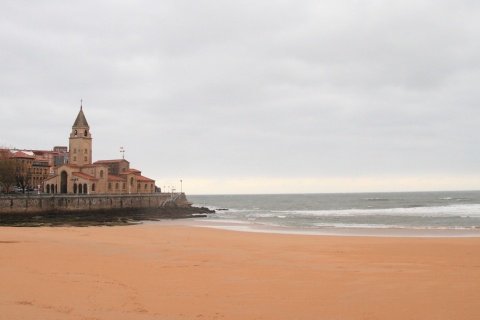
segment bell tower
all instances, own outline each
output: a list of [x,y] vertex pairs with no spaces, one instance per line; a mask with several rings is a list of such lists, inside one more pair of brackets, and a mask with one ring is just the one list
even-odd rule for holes
[[82,103],[81,108],[73,125],[69,140],[69,164],[75,164],[81,166],[92,164],[92,139],[89,126],[84,114]]

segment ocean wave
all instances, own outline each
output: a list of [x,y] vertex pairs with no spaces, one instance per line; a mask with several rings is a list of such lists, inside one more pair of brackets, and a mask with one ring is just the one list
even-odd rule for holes
[[446,216],[471,217],[480,218],[480,204],[473,204],[469,205],[460,205],[440,206],[428,207],[420,206],[404,208],[394,208],[380,209],[376,208],[360,209],[328,210],[310,210],[274,211],[279,214],[314,216],[373,216],[377,215],[396,216],[410,216],[433,217]]

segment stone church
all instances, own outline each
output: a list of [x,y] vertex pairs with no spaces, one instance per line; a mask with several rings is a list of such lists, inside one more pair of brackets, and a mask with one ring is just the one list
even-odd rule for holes
[[101,160],[93,163],[92,138],[89,126],[81,106],[77,117],[73,125],[69,140],[69,163],[54,168],[54,175],[44,182],[44,192],[52,194],[124,194],[155,193],[155,181],[141,175],[141,171],[131,168],[129,162],[124,159],[108,160]]

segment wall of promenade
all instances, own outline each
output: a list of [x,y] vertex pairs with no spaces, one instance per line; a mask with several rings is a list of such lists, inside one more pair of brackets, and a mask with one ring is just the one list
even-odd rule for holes
[[52,195],[48,194],[34,195],[0,195],[0,213],[31,213],[71,211],[100,210],[139,208],[174,207],[186,207],[190,205],[184,193],[178,193],[174,194],[166,193],[153,193],[151,194],[135,194],[113,195],[108,194],[98,195],[72,195],[60,194]]

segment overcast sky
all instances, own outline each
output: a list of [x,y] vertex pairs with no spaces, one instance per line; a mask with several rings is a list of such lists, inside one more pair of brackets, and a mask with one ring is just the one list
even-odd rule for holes
[[221,1],[182,0],[154,1],[2,1],[0,6],[0,146],[50,150],[56,145],[67,145],[70,131],[83,99],[83,109],[92,131],[94,160],[121,158],[120,147],[126,148],[125,158],[146,176],[155,179],[158,187],[173,186],[190,194],[348,192],[480,189],[480,2],[471,0],[425,1],[420,0],[364,1],[319,0]]

